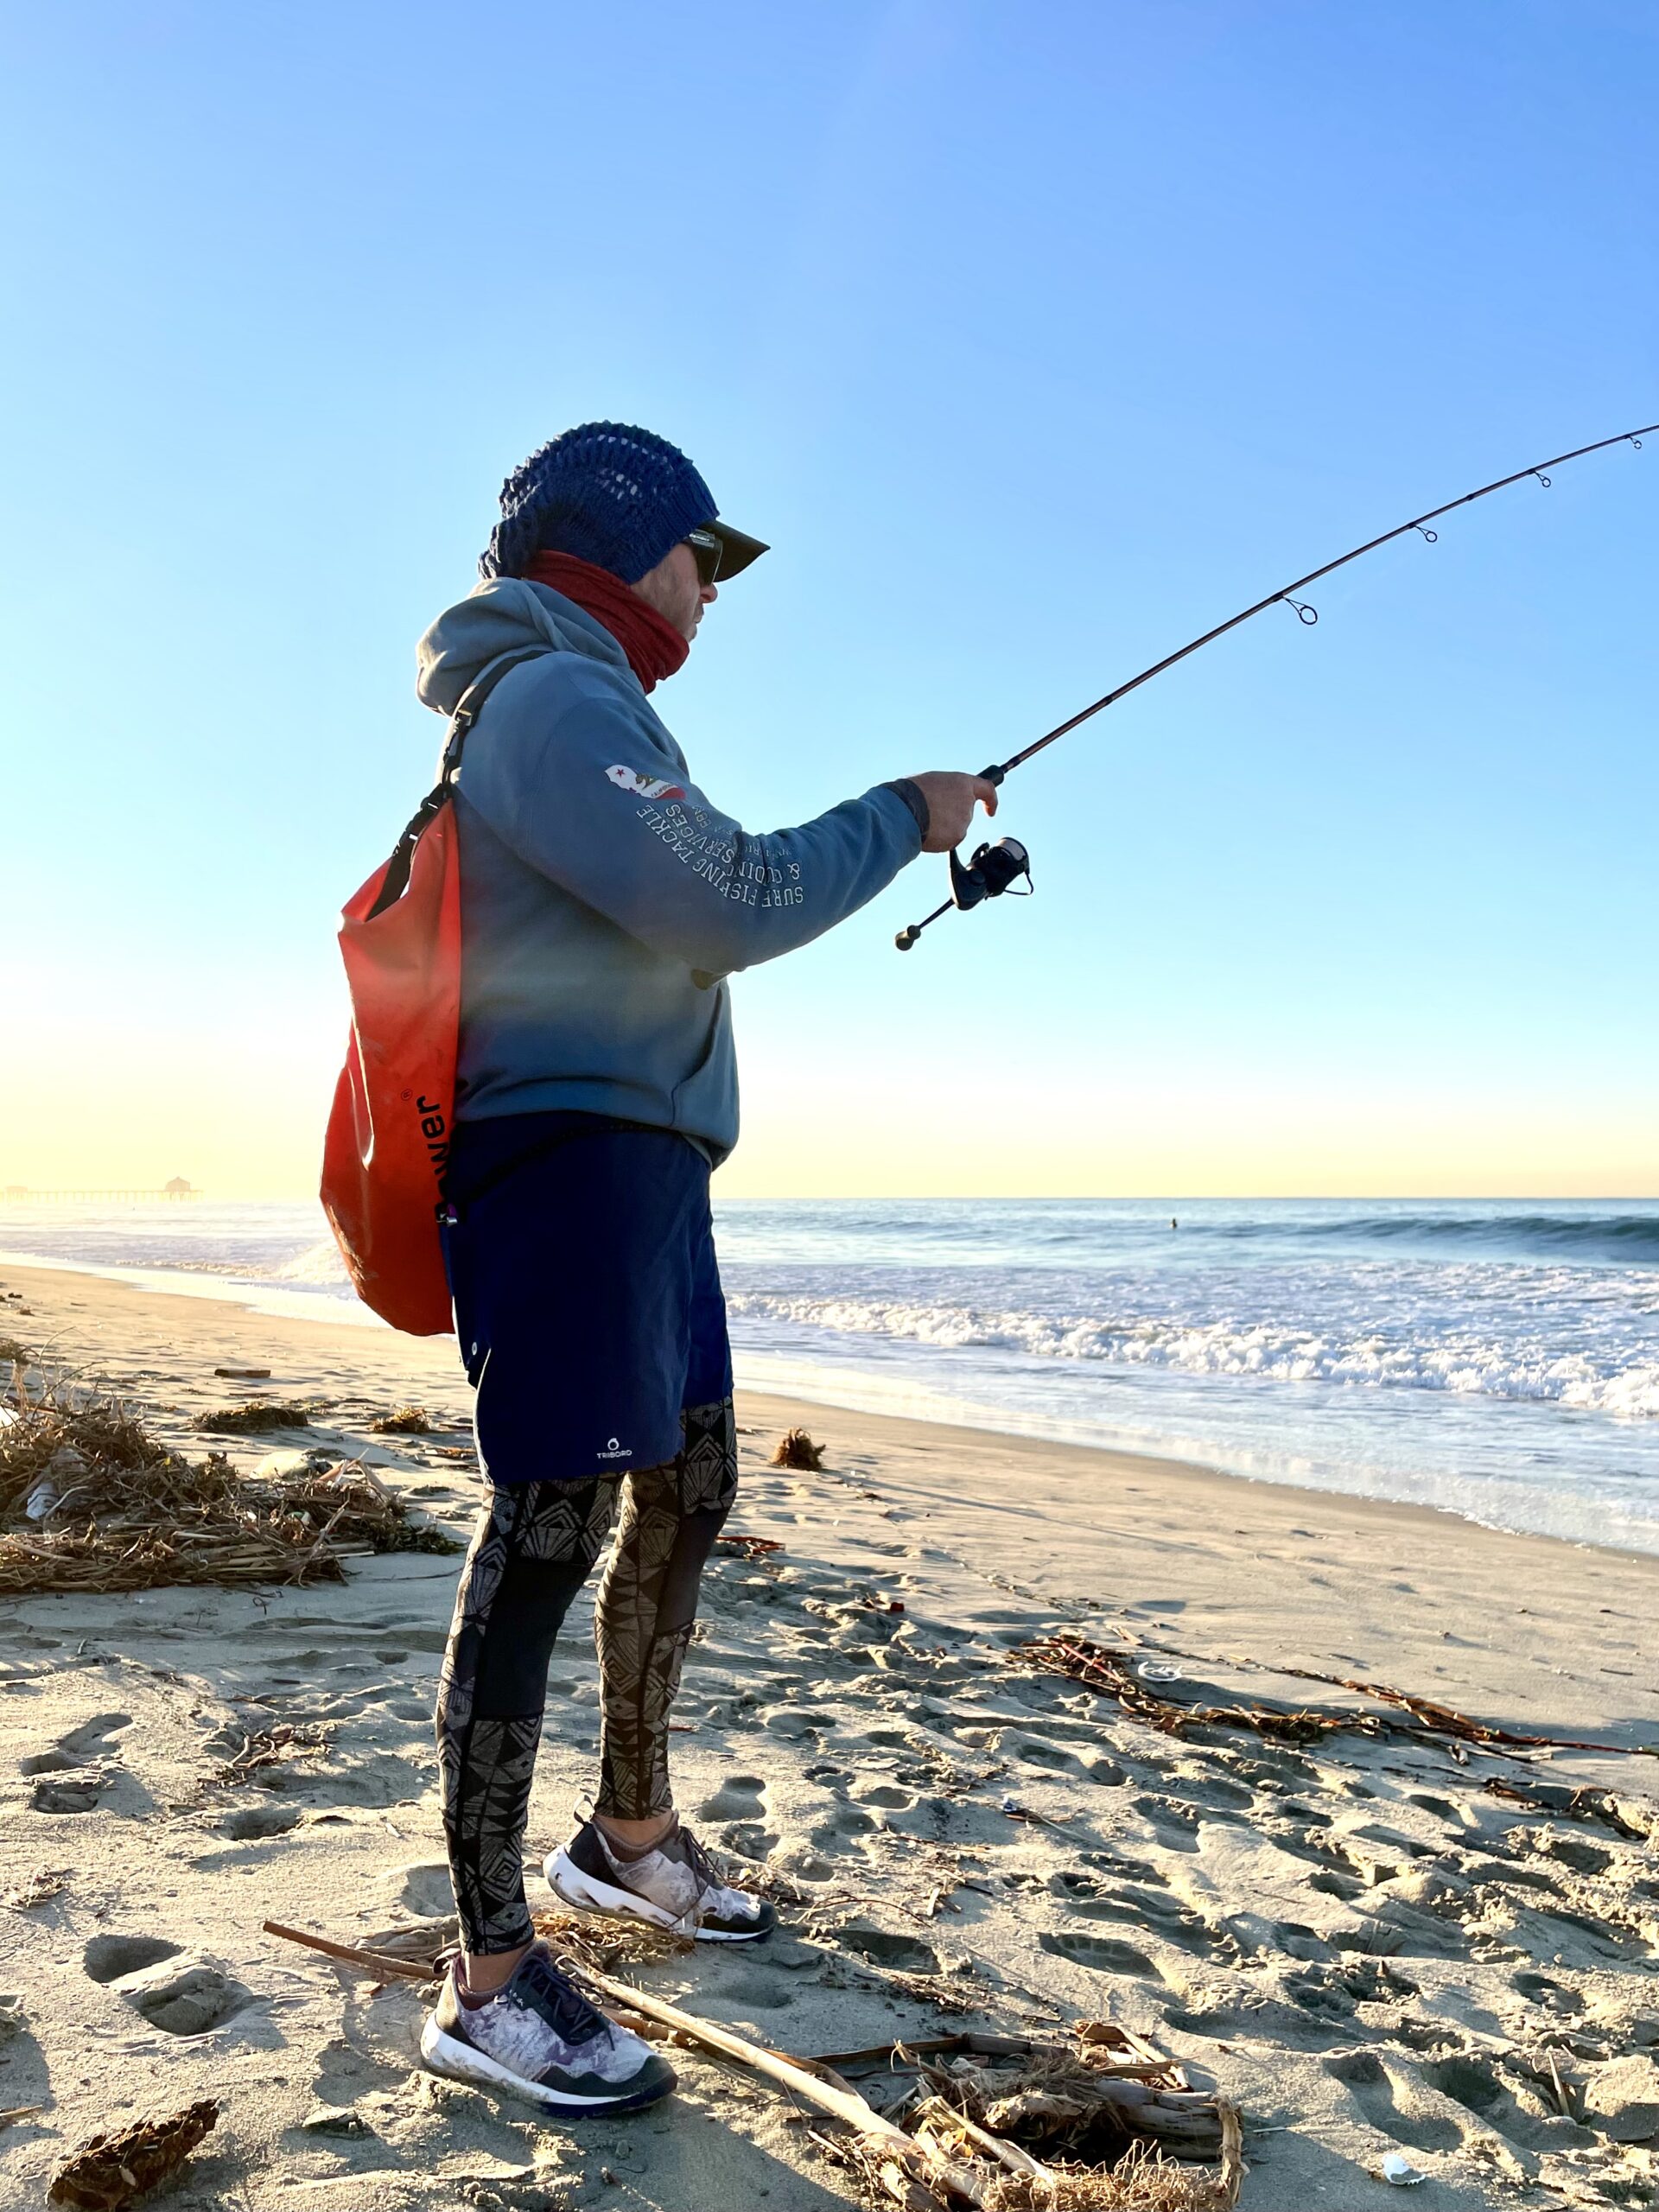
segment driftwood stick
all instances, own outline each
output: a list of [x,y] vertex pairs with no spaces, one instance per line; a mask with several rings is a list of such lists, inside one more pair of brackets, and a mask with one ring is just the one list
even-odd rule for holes
[[273,1921],[262,1923],[265,1933],[310,1948],[340,1962],[356,1966],[385,1980],[397,1979],[429,1983],[436,1978],[429,1967],[365,1948],[344,1945]]
[[930,2145],[917,2140],[878,2113],[846,2084],[834,2085],[785,2055],[772,2052],[726,2029],[594,1970],[583,1967],[582,1978],[608,1998],[657,2020],[709,2050],[759,2072],[854,2129],[866,2144],[889,2155],[903,2169],[942,2183],[974,2207],[983,2204],[982,2190],[976,2177]]

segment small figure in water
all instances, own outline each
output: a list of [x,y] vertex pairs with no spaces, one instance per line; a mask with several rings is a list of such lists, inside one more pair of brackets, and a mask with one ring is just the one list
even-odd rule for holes
[[1177,1217],[1172,1217],[1170,1225],[1172,1230],[1177,1230],[1179,1227],[1179,1223]]

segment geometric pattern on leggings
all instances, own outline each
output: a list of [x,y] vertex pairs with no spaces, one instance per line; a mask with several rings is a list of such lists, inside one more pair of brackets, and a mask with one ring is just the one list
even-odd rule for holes
[[680,1472],[681,1510],[689,1513],[730,1511],[739,1480],[734,1403],[730,1396],[711,1404],[684,1409],[682,1417],[682,1447],[677,1464]]
[[647,1818],[669,1808],[668,1719],[695,1618],[700,1575],[736,1491],[735,1422],[730,1398],[684,1413],[682,1449],[671,1464],[619,1477],[541,1482],[494,1491],[481,1510],[461,1572],[440,1679],[436,1727],[445,1834],[464,1948],[474,1955],[509,1951],[529,1942],[533,1932],[523,1888],[523,1842],[545,1705],[545,1668],[513,1667],[512,1658],[536,1643],[549,1651],[563,1617],[602,1549],[623,1494],[623,1524],[594,1609],[602,1706],[601,1773],[596,1808],[618,1818]]
[[669,1719],[692,1632],[702,1572],[735,1495],[737,1475],[734,1419],[730,1398],[684,1412],[682,1450],[672,1463],[630,1476],[616,1544],[594,1607],[594,1632],[600,1663],[601,1707],[601,1777],[595,1809],[616,1818],[646,1821],[672,1809],[668,1762]]
[[499,1633],[513,1634],[514,1622],[496,1618],[504,1576],[514,1559],[534,1560],[547,1567],[550,1597],[562,1582],[566,1605],[597,1559],[614,1516],[619,1483],[609,1477],[569,1483],[541,1483],[494,1491],[481,1511],[461,1573],[439,1686],[436,1726],[443,1816],[452,1878],[465,1946],[474,1955],[512,1950],[530,1941],[533,1933],[523,1886],[523,1839],[541,1732],[545,1694],[544,1678],[531,1709],[514,1714],[479,1713],[475,1703],[493,1618]]

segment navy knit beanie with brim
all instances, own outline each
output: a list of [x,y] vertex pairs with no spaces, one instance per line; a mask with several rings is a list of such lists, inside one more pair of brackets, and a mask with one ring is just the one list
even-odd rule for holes
[[569,429],[537,449],[506,479],[500,494],[501,518],[478,565],[484,578],[521,575],[540,551],[561,551],[606,569],[630,586],[636,583],[692,531],[714,523],[718,510],[705,482],[684,454],[661,437],[639,428],[601,422]]

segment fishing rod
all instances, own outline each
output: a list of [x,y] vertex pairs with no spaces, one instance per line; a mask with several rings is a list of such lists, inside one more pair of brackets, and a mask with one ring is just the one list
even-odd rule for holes
[[[984,780],[999,787],[1009,773],[1091,718],[1191,655],[1275,605],[1287,604],[1307,626],[1319,620],[1316,608],[1293,595],[1390,541],[1417,531],[1430,545],[1437,541],[1438,532],[1427,525],[1453,511],[1530,477],[1548,490],[1551,486],[1550,472],[1588,454],[1626,442],[1640,451],[1643,437],[1659,434],[1659,422],[1591,443],[1516,471],[1403,522],[1296,579],[1200,635],[1123,683],[1007,759],[981,772]],[[964,864],[955,851],[949,855],[952,895],[921,921],[900,931],[894,940],[899,950],[910,950],[925,929],[953,909],[965,911],[1007,893],[1021,880],[1032,889],[1029,855],[1025,846],[1012,837],[982,844]]]

